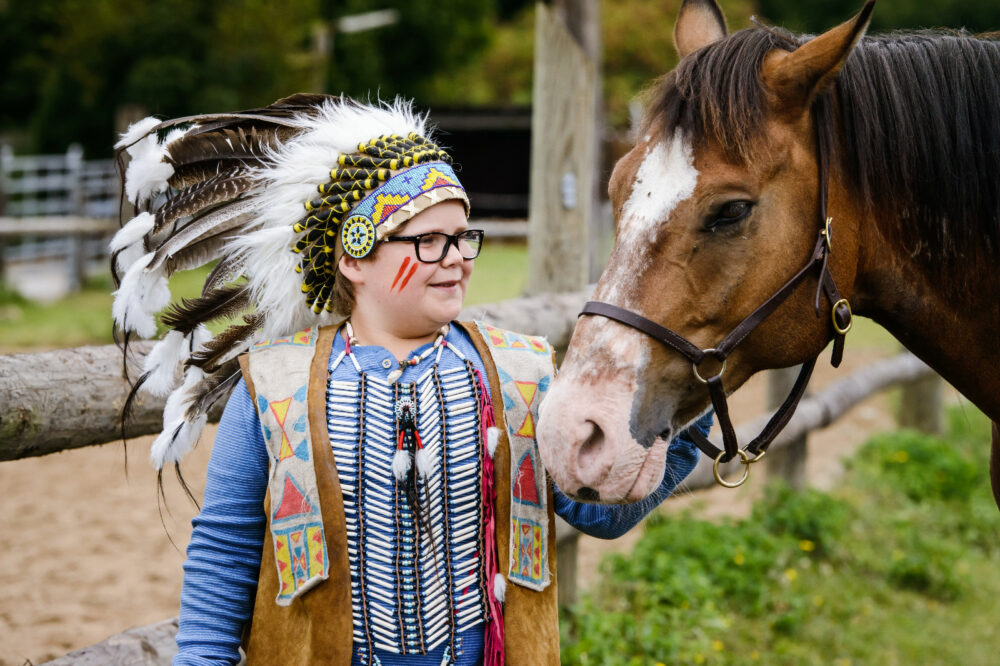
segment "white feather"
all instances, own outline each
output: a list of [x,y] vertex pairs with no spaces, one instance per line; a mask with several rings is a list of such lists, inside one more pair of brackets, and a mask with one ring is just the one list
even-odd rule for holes
[[165,464],[179,462],[196,444],[207,421],[207,414],[202,414],[193,423],[182,420],[174,422],[159,435],[151,447],[150,459],[155,469],[162,469]]
[[156,134],[150,134],[136,143],[129,150],[132,158],[126,171],[125,190],[129,201],[138,206],[144,205],[149,198],[166,190],[168,180],[174,173],[173,166],[164,160],[166,153],[165,146],[161,145]]
[[[126,131],[122,134],[120,139],[114,146],[115,150],[131,146],[135,142],[150,132],[156,126],[160,124],[161,120],[150,116],[131,124]],[[129,151],[131,155],[131,149]]]
[[155,222],[155,216],[148,212],[142,212],[131,220],[118,231],[110,242],[109,247],[110,251],[114,252],[125,248],[143,239],[147,233],[151,231]]
[[487,428],[487,451],[490,457],[493,458],[499,442],[500,429],[492,426]]
[[[207,327],[203,324],[199,324],[194,330],[192,334],[192,338],[190,346],[190,350],[197,351],[204,349],[206,343],[211,340],[213,336]],[[188,355],[185,360],[190,356]]]
[[133,263],[122,279],[120,287],[113,295],[112,315],[117,326],[124,331],[134,331],[143,338],[152,338],[156,332],[156,324],[153,314],[165,307],[170,302],[170,294],[166,278],[160,273],[148,273],[144,270],[155,254],[148,253]]
[[421,448],[416,452],[415,461],[419,475],[424,479],[428,479],[434,468],[433,460],[425,449]]
[[504,576],[500,573],[496,573],[494,577],[494,596],[500,603],[504,602],[506,590],[507,582]]
[[169,154],[169,148],[171,144],[184,136],[191,131],[197,128],[199,125],[192,125],[186,128],[176,128],[170,131],[166,136],[163,143],[166,154]]
[[161,469],[165,464],[177,462],[194,447],[207,420],[207,414],[200,414],[192,420],[188,420],[185,415],[194,398],[193,390],[206,376],[201,369],[190,365],[186,371],[183,385],[171,393],[167,400],[164,410],[164,428],[151,447],[150,457],[154,468]]
[[392,465],[392,470],[395,477],[399,482],[404,480],[411,467],[411,455],[405,450],[401,449],[397,449],[393,456]]
[[176,387],[178,371],[188,349],[186,336],[178,331],[172,330],[154,346],[145,359],[143,372],[148,374],[147,378],[142,385],[142,390],[156,396],[163,396],[168,394]]
[[146,253],[145,249],[142,243],[136,243],[120,251],[116,258],[115,267],[117,276],[122,276],[134,263],[142,258]]

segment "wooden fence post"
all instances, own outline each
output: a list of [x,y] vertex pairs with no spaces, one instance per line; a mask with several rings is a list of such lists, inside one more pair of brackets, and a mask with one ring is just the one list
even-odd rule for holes
[[603,54],[600,17],[601,7],[599,0],[555,0],[554,7],[594,68],[593,84],[591,90],[593,110],[593,147],[592,151],[593,175],[590,192],[581,192],[581,196],[591,196],[591,210],[589,220],[588,284],[597,282],[607,261],[606,249],[615,232],[611,217],[602,214],[601,202],[606,183],[602,181],[602,154],[605,118],[602,88],[602,68]]
[[557,516],[556,521],[556,538],[558,577],[558,603],[561,608],[568,608],[578,601],[578,556],[580,532]]
[[[806,485],[805,467],[807,456],[807,445],[806,434],[796,438],[786,446],[779,449],[769,449],[765,463],[768,480],[781,479],[794,488],[801,489]],[[773,410],[780,406],[791,390],[799,373],[801,366],[771,370],[768,374],[768,407]]]
[[939,375],[933,374],[926,377],[920,378],[902,385],[897,420],[899,427],[910,428],[929,434],[940,435],[943,431],[943,408],[942,404],[943,382]]
[[[0,146],[0,217],[5,215],[6,204],[7,198],[5,192],[5,184],[8,169],[7,165],[9,161],[13,156],[13,152],[10,146],[5,144]],[[0,237],[0,286],[5,285],[5,241],[3,237]]]
[[[66,155],[66,164],[67,176],[70,183],[68,213],[81,216],[85,215],[85,196],[83,182],[83,162],[84,154],[82,146],[78,144],[71,144],[68,149]],[[68,291],[72,293],[80,290],[86,278],[85,240],[82,233],[72,233],[67,238],[69,244],[67,268],[68,276]]]
[[596,127],[594,97],[597,69],[557,14],[540,1],[536,6],[535,52],[532,123],[531,183],[529,206],[529,271],[527,291],[531,294],[570,291],[584,287],[589,281],[590,259],[590,222],[593,212],[593,195],[595,175]]

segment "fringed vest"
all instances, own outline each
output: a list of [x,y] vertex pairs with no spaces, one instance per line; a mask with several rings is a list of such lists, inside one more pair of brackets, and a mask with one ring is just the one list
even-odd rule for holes
[[[447,588],[448,608],[418,609],[403,595],[371,635],[356,635],[359,603],[390,590],[398,591],[419,581],[417,560],[386,563],[370,578],[382,587],[361,591],[350,575],[366,552],[347,553],[348,534],[358,535],[359,506],[367,506],[357,491],[381,486],[358,485],[359,447],[351,450],[348,439],[360,444],[359,429],[365,426],[345,413],[336,426],[329,410],[334,390],[374,391],[378,400],[396,399],[393,386],[370,378],[351,385],[328,381],[331,351],[338,325],[265,342],[241,358],[243,373],[260,416],[269,453],[270,477],[265,506],[268,522],[252,622],[244,639],[249,664],[350,664],[354,646],[368,644],[378,648],[406,646],[407,634],[423,648],[443,641],[447,624],[473,626],[489,604],[478,594],[455,595],[456,581],[441,582]],[[478,324],[462,324],[483,361],[492,395],[492,410],[500,432],[491,463],[496,500],[492,508],[496,560],[507,583],[501,624],[507,665],[559,664],[558,622],[555,577],[555,536],[551,492],[533,440],[537,409],[553,372],[550,347],[542,340]],[[369,513],[372,519],[391,526],[404,525],[394,537],[404,539],[412,522]],[[443,388],[444,383],[423,375],[411,388]],[[456,526],[457,513],[450,521],[440,516],[436,530]],[[470,480],[452,478],[452,487],[460,491]],[[344,492],[350,493],[354,511],[345,512]],[[478,506],[470,513],[480,522],[487,507]],[[434,446],[433,418],[425,417]],[[445,445],[433,450],[446,463]],[[492,582],[480,580],[475,588],[481,591]],[[458,377],[451,377],[454,388],[462,390]],[[338,474],[337,458],[345,468]]]

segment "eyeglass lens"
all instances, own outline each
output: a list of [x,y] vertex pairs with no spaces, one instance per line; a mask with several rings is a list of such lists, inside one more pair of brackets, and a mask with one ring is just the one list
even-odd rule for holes
[[469,230],[454,236],[438,232],[433,232],[421,235],[416,243],[417,257],[420,261],[431,263],[442,260],[446,255],[452,244],[456,245],[463,259],[473,259],[477,257],[480,251],[482,235],[478,230]]

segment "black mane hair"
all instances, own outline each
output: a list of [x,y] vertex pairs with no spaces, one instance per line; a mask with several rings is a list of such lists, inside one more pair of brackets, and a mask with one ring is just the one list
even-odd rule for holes
[[[917,31],[862,38],[848,58],[833,90],[818,97],[811,110],[820,135],[833,138],[832,167],[843,175],[852,193],[879,217],[887,236],[930,266],[942,269],[960,262],[995,273],[1000,254],[1000,42],[997,34],[973,36],[963,32]],[[698,143],[709,141],[723,147],[730,156],[749,163],[763,131],[768,109],[760,74],[763,59],[772,49],[794,50],[813,36],[795,35],[778,28],[758,27],[737,32],[690,55],[660,81],[653,94],[650,121],[660,123],[668,136],[680,127]]]

